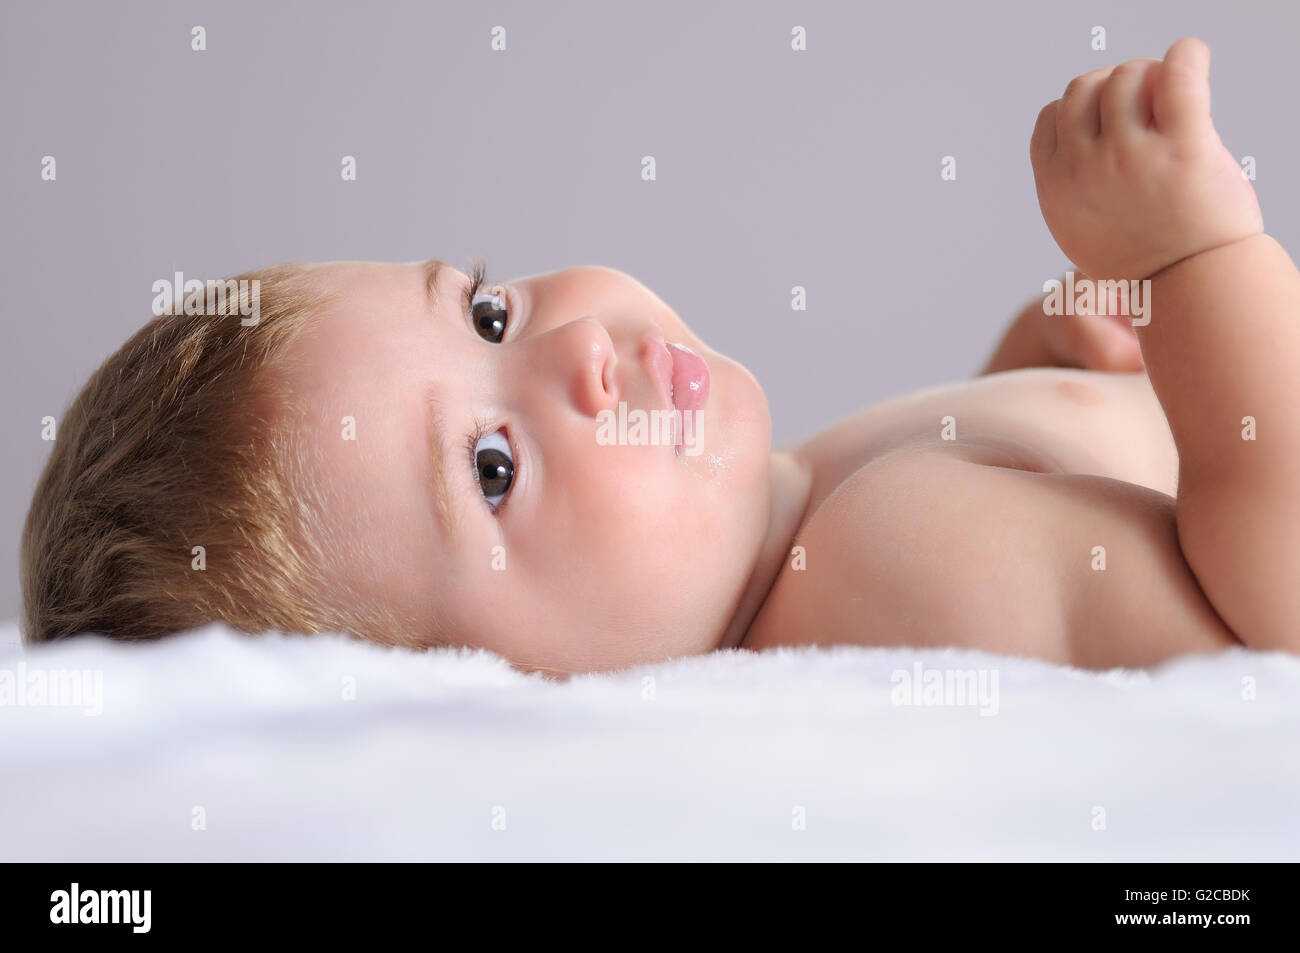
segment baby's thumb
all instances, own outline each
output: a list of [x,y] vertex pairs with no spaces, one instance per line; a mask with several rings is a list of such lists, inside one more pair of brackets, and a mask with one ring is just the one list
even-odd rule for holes
[[1210,50],[1205,43],[1194,37],[1185,37],[1176,41],[1169,49],[1158,71],[1153,94],[1153,112],[1157,128],[1162,132],[1178,133],[1198,131],[1210,122],[1210,89],[1209,78]]

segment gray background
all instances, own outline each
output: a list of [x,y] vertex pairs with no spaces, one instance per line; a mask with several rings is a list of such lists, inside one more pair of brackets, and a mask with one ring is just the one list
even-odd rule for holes
[[[1269,230],[1295,254],[1300,250],[1300,216],[1292,165],[1298,149],[1296,39],[1300,16],[1293,2],[851,3],[546,2],[333,4],[244,2],[3,2],[0,164],[4,349],[0,371],[0,619],[18,615],[17,542],[34,483],[51,445],[40,439],[40,418],[60,415],[92,370],[150,315],[153,282],[177,270],[206,279],[286,260],[445,258],[459,267],[482,255],[493,279],[593,262],[628,270],[656,291],[710,344],[750,366],[768,393],[776,442],[789,442],[875,400],[974,373],[1013,313],[1065,264],[1038,211],[1026,146],[1036,114],[1077,72],[1139,56],[1161,56],[1175,38],[1194,33],[1212,46],[1215,122],[1230,150],[1258,158],[1257,188]],[[340,181],[340,157],[357,156],[358,182]],[[791,312],[790,288],[807,286],[809,310]],[[792,25],[808,28],[808,51],[790,51]],[[491,52],[489,30],[504,24],[510,49]],[[957,157],[957,182],[940,181],[941,156]],[[659,180],[641,182],[640,158],[655,155]],[[1107,27],[1109,51],[1090,50],[1092,26]],[[57,182],[40,180],[41,156],[57,157]],[[207,51],[190,51],[190,28],[207,28]]]

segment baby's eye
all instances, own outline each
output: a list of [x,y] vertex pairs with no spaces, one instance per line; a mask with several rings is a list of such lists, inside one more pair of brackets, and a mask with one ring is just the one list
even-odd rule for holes
[[500,288],[492,288],[486,292],[473,294],[471,305],[471,312],[474,325],[480,336],[492,343],[500,343],[503,337],[508,316],[505,291]]
[[474,460],[476,476],[482,493],[493,510],[497,508],[508,493],[513,480],[514,466],[509,443],[502,431],[498,430],[477,439],[474,448]]

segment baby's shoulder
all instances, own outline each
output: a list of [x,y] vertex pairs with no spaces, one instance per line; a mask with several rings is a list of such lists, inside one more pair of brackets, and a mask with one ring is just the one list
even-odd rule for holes
[[[901,446],[875,457],[848,476],[815,507],[796,534],[789,558],[744,643],[750,649],[802,641],[813,643],[924,644],[936,639],[947,644],[961,632],[970,635],[974,602],[989,598],[977,588],[988,571],[987,528],[979,525],[999,510],[1004,518],[1013,508],[1016,489],[1012,484],[967,479],[974,475],[963,452],[932,445],[924,447]],[[1016,561],[1022,557],[1008,552],[1004,556]]]
[[[998,446],[936,446],[932,444],[889,451],[858,469],[822,501],[797,533],[793,549],[743,645],[749,648],[805,643],[969,647],[1086,665],[1149,664],[1165,640],[1192,629],[1220,639],[1207,603],[1179,554],[1171,498],[1151,489],[1100,476],[1038,472],[1011,466]],[[1112,661],[1102,631],[1126,632],[1134,612],[1144,616],[1150,642],[1134,646],[1132,656]],[[1123,560],[1113,571],[1106,560]]]

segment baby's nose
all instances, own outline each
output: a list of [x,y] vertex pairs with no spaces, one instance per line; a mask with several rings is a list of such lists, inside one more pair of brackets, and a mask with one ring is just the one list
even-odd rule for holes
[[618,398],[618,388],[615,373],[617,358],[612,340],[604,325],[592,317],[583,317],[558,328],[553,332],[559,339],[557,362],[570,399],[581,413],[594,419],[600,411],[611,408]]

